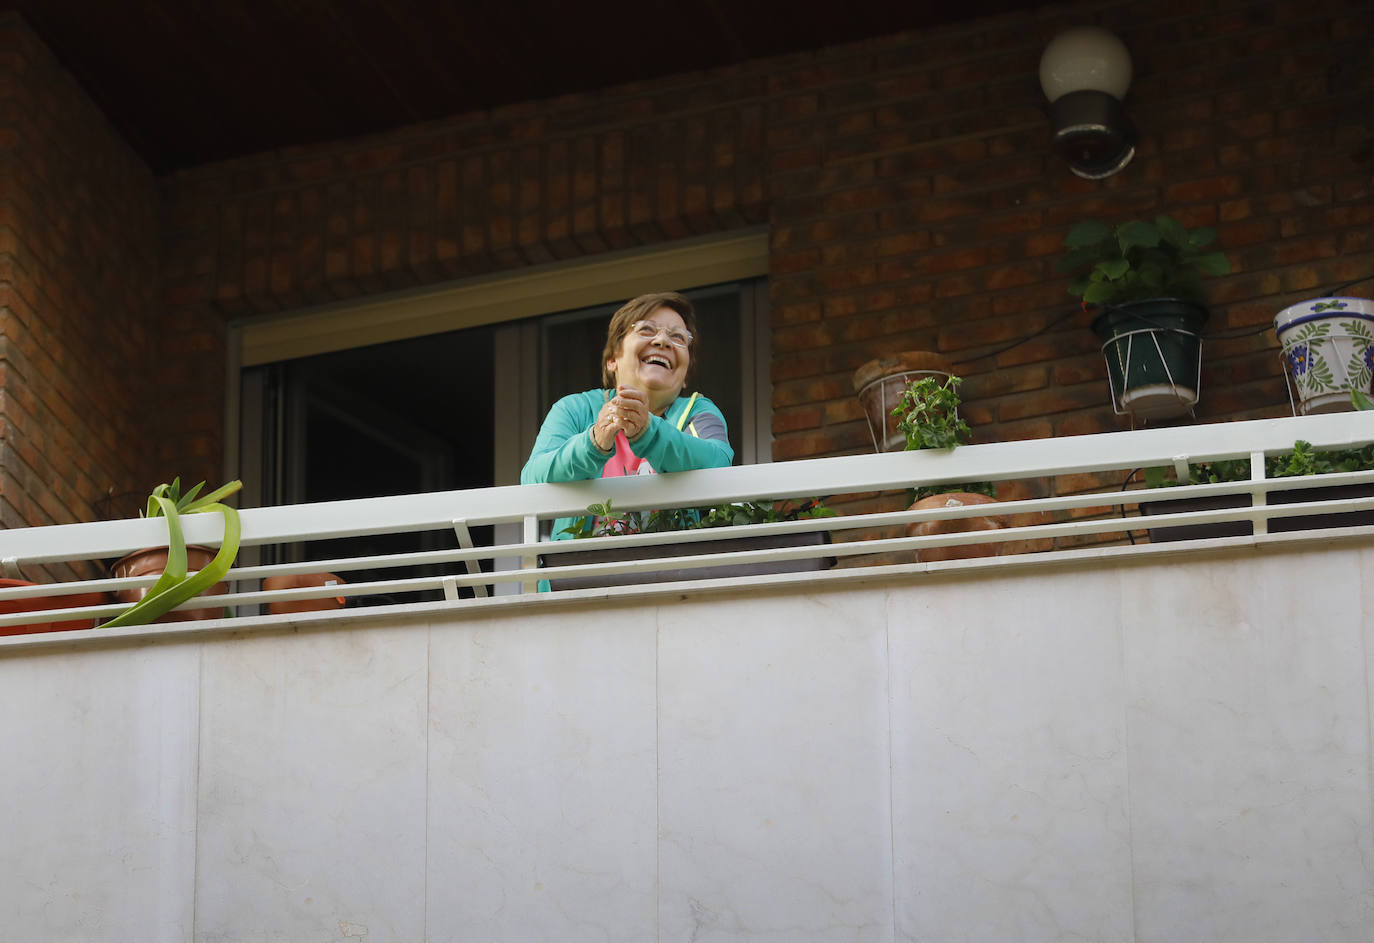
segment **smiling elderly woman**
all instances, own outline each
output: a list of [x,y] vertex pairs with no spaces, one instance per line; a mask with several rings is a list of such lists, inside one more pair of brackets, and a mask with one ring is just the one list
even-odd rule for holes
[[[723,415],[709,399],[696,393],[684,397],[684,386],[693,366],[697,345],[695,313],[689,300],[674,291],[642,295],[626,303],[611,317],[602,358],[602,381],[605,388],[566,396],[551,407],[521,475],[521,483],[557,482],[729,466],[734,458]],[[554,538],[567,537],[556,523]]]

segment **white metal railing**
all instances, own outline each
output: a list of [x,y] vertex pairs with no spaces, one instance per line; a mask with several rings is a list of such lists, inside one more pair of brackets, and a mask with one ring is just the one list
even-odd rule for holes
[[[1304,523],[1312,513],[1374,511],[1374,472],[1263,480],[1263,457],[1290,450],[1299,438],[1321,448],[1345,448],[1374,442],[1374,413],[1346,413],[967,446],[948,453],[917,452],[854,456],[620,479],[435,493],[242,510],[244,548],[384,534],[457,533],[457,548],[398,553],[345,555],[303,562],[240,566],[230,571],[231,594],[193,599],[182,608],[231,607],[253,619],[257,604],[343,596],[358,602],[391,600],[398,594],[429,594],[429,605],[470,606],[490,590],[536,602],[590,592],[560,589],[562,579],[619,575],[649,580],[636,593],[704,587],[692,574],[710,576],[712,585],[863,577],[888,571],[1005,565],[1015,556],[1049,564],[1092,554],[1158,551],[1139,532],[1220,523],[1250,529],[1249,536],[1190,541],[1189,548],[1265,540],[1280,521],[1297,518],[1304,529],[1282,540],[1324,539],[1332,533],[1328,522]],[[1118,473],[1123,483],[1134,469],[1234,458],[1251,458],[1252,476],[1249,481],[1157,489],[1121,488],[977,506],[853,515],[804,521],[557,542],[536,539],[542,521],[583,514],[588,505],[611,499],[618,509],[705,507],[730,502],[904,490],[911,485],[972,481],[1046,480],[1069,474]],[[163,520],[126,520],[0,531],[0,559],[8,573],[53,562],[108,560],[140,547],[166,545]],[[0,607],[22,600],[151,585],[155,577],[81,581],[0,590]],[[991,515],[1009,519],[1006,529],[925,536],[883,537],[881,531],[915,522]],[[0,614],[0,627],[107,618],[124,606],[108,604]],[[258,589],[258,580],[271,575],[326,572],[341,575],[395,570],[382,578],[268,592]],[[865,564],[810,574],[723,576],[719,569],[834,558],[850,563]],[[954,563],[916,563],[911,552],[971,544],[1000,545],[1010,553]],[[750,549],[715,545],[722,539],[823,533],[836,541]],[[1127,509],[1158,506],[1162,500],[1227,497],[1238,505],[1125,517]],[[221,525],[217,515],[196,515],[182,519],[188,543],[217,544]],[[646,559],[566,564],[566,554],[595,548],[641,549]],[[1369,485],[1369,495],[1302,494],[1299,503],[1278,504],[1280,494],[1314,485]],[[471,529],[490,524],[517,535],[491,546],[472,546]],[[1104,547],[1103,541],[1126,535],[1136,547]],[[554,580],[552,592],[536,593],[539,579]],[[1342,532],[1359,537],[1374,528]],[[683,571],[665,579],[664,569]]]

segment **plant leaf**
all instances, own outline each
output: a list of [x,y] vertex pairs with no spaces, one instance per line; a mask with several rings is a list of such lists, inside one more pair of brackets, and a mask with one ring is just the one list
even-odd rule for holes
[[[177,606],[199,594],[222,580],[230,568],[237,554],[241,538],[241,521],[237,510],[222,504],[213,504],[202,509],[206,512],[217,511],[224,516],[224,534],[219,551],[208,565],[193,576],[186,577],[185,550],[184,540],[181,540],[181,577],[157,593],[152,590],[138,603],[103,626],[110,627],[146,624],[155,620]],[[175,516],[169,516],[169,532]],[[169,571],[171,568],[171,554],[169,550]]]
[[[222,502],[222,499],[241,490],[243,486],[241,480],[234,480],[183,508],[183,511],[192,512],[200,512],[210,505]],[[204,481],[186,497],[190,498],[204,483]]]
[[1097,282],[1088,286],[1082,296],[1084,301],[1091,304],[1100,304],[1108,301],[1115,297],[1117,293],[1115,288],[1109,282]]
[[1086,274],[1073,280],[1068,287],[1068,293],[1077,296],[1082,297],[1091,283],[1091,279]]
[[155,487],[152,491],[147,503],[145,516],[150,518],[155,517],[162,516],[162,508],[157,499],[160,497],[167,497],[175,503],[175,498],[170,495],[171,486],[165,483]]
[[184,579],[187,571],[187,558],[186,547],[177,509],[171,498],[154,494],[153,498],[160,506],[161,516],[165,516],[168,530],[168,555],[164,570],[159,579],[148,591],[144,598],[155,595],[162,592]]
[[1130,269],[1130,263],[1124,259],[1114,259],[1099,262],[1094,271],[1102,273],[1107,279],[1114,280],[1119,279],[1127,273]]
[[1166,215],[1160,215],[1156,217],[1155,224],[1163,241],[1172,246],[1179,249],[1186,249],[1190,243],[1189,235],[1184,227],[1173,217]]
[[1160,239],[1160,230],[1153,224],[1137,220],[1125,223],[1117,229],[1117,240],[1123,254],[1136,247],[1152,248],[1158,246]]
[[189,492],[177,499],[177,503],[180,510],[185,511],[191,507],[195,497],[205,485],[204,480],[191,488]]
[[1217,234],[1214,228],[1206,227],[1199,227],[1190,234],[1189,241],[1194,248],[1201,248],[1206,246],[1215,241]]

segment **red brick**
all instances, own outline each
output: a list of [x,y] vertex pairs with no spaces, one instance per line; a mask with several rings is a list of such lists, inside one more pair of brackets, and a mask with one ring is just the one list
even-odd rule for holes
[[1265,242],[1273,239],[1277,233],[1276,221],[1272,218],[1252,218],[1241,222],[1226,224],[1218,227],[1218,245],[1230,248]]
[[804,429],[820,427],[821,421],[821,411],[819,407],[812,406],[801,408],[776,410],[773,415],[772,428],[775,435],[798,431]]
[[[95,342],[81,335],[84,311],[98,308],[197,357],[160,374],[190,392],[194,376],[223,370],[199,328],[176,340],[163,332],[161,304],[198,311],[203,323],[410,284],[424,284],[767,222],[772,235],[773,377],[784,425],[806,411],[820,422],[778,449],[793,458],[869,447],[847,381],[856,363],[894,346],[933,346],[939,337],[973,354],[1018,339],[1074,305],[1053,265],[1067,227],[1085,217],[1116,220],[1171,212],[1191,225],[1216,224],[1237,274],[1211,283],[1218,324],[1261,326],[1283,298],[1369,272],[1372,226],[1365,121],[1352,111],[1351,72],[1331,73],[1330,42],[1338,23],[1361,23],[1343,7],[1239,1],[1219,9],[1169,2],[1127,31],[1142,68],[1131,97],[1143,135],[1136,163],[1106,182],[1074,179],[1049,151],[1032,75],[1042,32],[1027,14],[1007,14],[973,30],[965,25],[864,41],[847,48],[735,66],[709,81],[688,75],[521,105],[376,137],[187,171],[156,186],[65,78],[60,93],[44,87],[31,98],[63,105],[5,132],[12,153],[75,127],[110,166],[80,171],[97,186],[101,213],[87,214],[54,186],[74,149],[53,147],[31,166],[8,171],[24,193],[44,194],[42,205],[1,204],[0,213],[27,213],[22,240],[0,224],[0,262],[24,259],[25,324],[51,321],[45,382],[80,386],[81,370],[96,370],[87,396],[112,400],[102,417],[135,437],[142,434]],[[1037,414],[988,426],[998,438],[1125,428],[1107,404],[1098,343],[1082,318],[971,367],[994,408],[1023,399]],[[1239,379],[1252,396],[1279,379],[1258,338],[1208,343],[1209,375]],[[186,443],[180,461],[217,466],[217,407],[222,386],[175,405]],[[92,466],[133,473],[103,429],[92,432]],[[1207,416],[1253,415],[1253,400],[1203,393]],[[79,255],[110,258],[120,274],[82,270]],[[1099,387],[1098,401],[1074,406],[1053,397]],[[119,219],[123,213],[135,227],[89,229],[90,219]]]
[[1055,435],[1064,436],[1094,434],[1119,431],[1129,426],[1129,419],[1113,415],[1109,401],[1105,407],[1091,413],[1068,414],[1054,418]]
[[[1036,418],[1015,422],[1001,423],[996,426],[996,441],[1019,441],[1051,438],[1054,434],[1053,425],[1048,419]],[[1020,492],[1030,490],[1021,482],[1005,482],[998,485],[999,497],[1002,501],[1017,500],[1035,495]],[[987,438],[976,438],[975,441],[994,441]]]
[[1165,191],[1165,199],[1167,203],[1185,203],[1220,199],[1226,197],[1233,197],[1244,191],[1244,183],[1238,175],[1229,174],[1214,176],[1168,186]]

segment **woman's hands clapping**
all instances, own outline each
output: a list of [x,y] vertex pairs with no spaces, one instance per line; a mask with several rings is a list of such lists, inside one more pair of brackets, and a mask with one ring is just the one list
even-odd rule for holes
[[603,451],[610,451],[614,446],[616,433],[622,430],[631,441],[637,438],[648,426],[650,419],[647,396],[643,391],[627,386],[617,388],[617,395],[603,405],[591,430],[593,441]]

